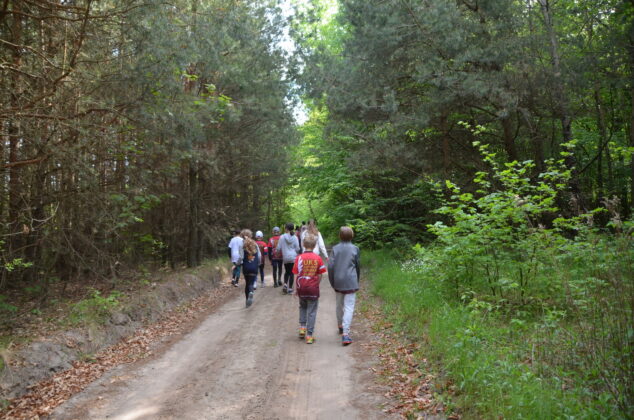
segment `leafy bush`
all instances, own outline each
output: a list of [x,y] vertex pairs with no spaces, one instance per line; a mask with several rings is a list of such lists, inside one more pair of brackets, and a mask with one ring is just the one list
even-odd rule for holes
[[[627,418],[634,414],[634,329],[631,321],[634,313],[634,248],[631,223],[621,222],[614,205],[574,217],[561,217],[557,205],[570,177],[570,171],[564,167],[565,150],[560,161],[549,161],[545,172],[532,179],[533,162],[498,164],[486,146],[477,143],[492,173],[478,172],[474,180],[479,189],[473,193],[463,193],[459,187],[448,181],[449,196],[438,211],[447,221],[428,226],[438,239],[429,247],[415,246],[416,256],[400,268],[389,264],[377,277],[374,290],[397,308],[397,317],[405,327],[419,331],[421,326],[426,326],[431,348],[458,386],[464,406],[475,407],[480,415],[510,418]],[[593,226],[594,215],[610,210],[612,233],[603,232]]]
[[90,293],[90,297],[79,301],[72,305],[71,312],[69,318],[72,324],[89,323],[102,323],[111,313],[115,309],[120,306],[120,299],[123,295],[117,291],[112,292],[107,296],[102,296],[99,290],[92,289]]

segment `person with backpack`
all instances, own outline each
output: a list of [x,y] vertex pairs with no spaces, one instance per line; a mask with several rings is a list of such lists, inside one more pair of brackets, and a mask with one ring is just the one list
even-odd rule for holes
[[250,307],[253,302],[254,290],[254,286],[257,282],[257,278],[261,257],[259,248],[256,242],[252,238],[252,233],[249,229],[245,229],[240,233],[244,240],[244,250],[242,268],[244,275],[246,284],[245,286],[246,308]]
[[241,233],[238,229],[233,231],[234,236],[231,240],[228,245],[228,251],[232,264],[232,285],[237,288],[240,276],[240,272],[242,264],[243,244],[243,239],[240,234]]
[[299,338],[305,338],[306,344],[313,344],[314,340],[314,330],[316,321],[318,305],[318,300],[320,296],[320,289],[321,275],[326,272],[326,268],[321,258],[313,252],[316,244],[316,239],[313,235],[309,234],[305,236],[303,243],[304,253],[296,257],[293,269],[293,273],[297,275],[296,284],[296,293],[299,298]]
[[298,238],[294,233],[294,227],[293,223],[287,223],[285,226],[285,234],[280,237],[276,250],[281,251],[285,270],[283,292],[285,294],[292,294],[293,288],[294,276],[292,270],[293,270],[294,262],[300,250]]
[[353,342],[350,336],[350,326],[352,321],[356,298],[356,293],[359,289],[360,267],[360,252],[358,247],[352,244],[352,240],[354,236],[353,230],[347,226],[340,227],[339,237],[341,242],[333,247],[328,264],[328,275],[330,283],[336,293],[336,314],[339,328],[339,332],[342,336],[342,343],[345,347]]
[[280,228],[276,226],[272,229],[273,236],[269,239],[268,244],[268,253],[269,257],[272,267],[274,286],[276,288],[282,285],[281,279],[282,273],[283,259],[281,250],[276,249],[280,238]]
[[328,254],[323,238],[316,225],[316,221],[314,219],[310,219],[306,229],[302,231],[301,236],[301,242],[302,244],[305,238],[308,234],[313,235],[316,239],[316,245],[313,251],[315,254],[320,256],[327,261],[328,259]]
[[264,287],[264,268],[266,257],[268,254],[268,247],[267,243],[263,241],[263,234],[261,231],[257,231],[255,235],[257,245],[258,245],[261,257],[259,266],[259,270],[261,282],[262,287]]

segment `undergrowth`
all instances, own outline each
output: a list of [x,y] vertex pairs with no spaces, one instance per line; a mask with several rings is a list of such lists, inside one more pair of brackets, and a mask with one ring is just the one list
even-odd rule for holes
[[[523,419],[556,418],[594,419],[599,418],[631,418],[631,412],[617,401],[619,394],[609,392],[610,382],[618,382],[616,377],[603,383],[602,376],[617,375],[615,370],[627,366],[602,366],[596,358],[601,355],[588,353],[596,344],[589,341],[593,328],[589,324],[598,320],[563,317],[548,312],[526,316],[521,321],[502,311],[493,309],[479,301],[467,304],[454,299],[446,293],[442,279],[432,273],[414,270],[385,252],[374,252],[363,258],[371,264],[372,291],[384,300],[386,314],[397,327],[425,342],[425,356],[438,362],[449,380],[455,384],[457,395],[452,403],[457,405],[466,417]],[[606,322],[608,316],[604,315],[600,323]]]
[[[563,216],[556,205],[564,198],[571,173],[563,163],[569,151],[562,152],[562,160],[547,162],[547,170],[537,177],[532,176],[534,165],[531,161],[500,164],[486,146],[477,143],[491,172],[478,172],[473,181],[478,190],[467,194],[448,180],[438,213],[441,220],[428,228],[437,238],[427,246],[416,246],[406,260],[392,258],[399,250],[371,255],[376,263],[373,291],[386,301],[386,310],[400,327],[415,335],[428,337],[428,352],[439,360],[460,393],[456,403],[475,417],[524,419],[529,418],[634,418],[634,224],[620,219],[617,200],[605,200],[602,208],[574,216]],[[596,216],[609,216],[610,222],[602,230],[595,226]]]

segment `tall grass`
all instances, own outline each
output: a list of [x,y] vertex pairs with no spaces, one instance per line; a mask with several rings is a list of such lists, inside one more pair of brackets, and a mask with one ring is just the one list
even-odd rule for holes
[[[475,293],[457,297],[447,276],[450,270],[438,266],[433,259],[416,259],[404,262],[396,260],[387,252],[365,253],[365,264],[369,267],[373,293],[381,297],[385,305],[385,313],[397,327],[425,344],[426,357],[438,362],[448,380],[454,383],[457,393],[454,403],[460,408],[466,418],[563,419],[632,418],[632,405],[628,374],[632,361],[632,343],[614,343],[619,340],[627,340],[633,324],[619,325],[631,321],[631,308],[627,300],[633,297],[631,279],[623,276],[632,273],[631,261],[606,262],[604,252],[632,256],[631,250],[618,250],[618,244],[603,243],[585,253],[565,251],[544,262],[552,268],[549,283],[555,284],[562,294],[547,305],[528,304],[510,309],[502,302],[478,298]],[[586,282],[575,291],[569,290],[574,278],[586,279],[592,274],[605,279],[599,286],[588,287]]]

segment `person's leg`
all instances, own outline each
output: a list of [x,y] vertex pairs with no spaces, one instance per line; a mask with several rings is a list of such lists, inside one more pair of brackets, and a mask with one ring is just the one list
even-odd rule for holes
[[249,274],[247,277],[245,274],[245,283],[246,307],[250,307],[252,305],[253,301],[253,286],[254,284],[257,280],[257,273],[252,273],[254,274]]
[[276,261],[278,269],[277,272],[277,282],[278,286],[281,286],[282,284],[282,264],[283,266],[282,260],[278,260]]
[[340,335],[342,332],[343,316],[343,312],[344,294],[337,292],[336,293],[336,310],[337,324],[340,329]]
[[308,301],[305,299],[300,298],[299,301],[299,321],[300,327],[306,327],[307,323],[307,313]]
[[248,276],[245,272],[244,278],[245,276],[245,297],[248,299],[250,293],[253,292],[253,276],[249,275]]
[[264,264],[261,264],[259,267],[260,276],[261,280],[261,284],[264,285]]
[[288,282],[288,289],[291,290],[292,290],[294,281],[294,275],[292,271],[294,266],[294,263],[287,263],[289,264],[285,264],[287,272],[289,273]]
[[292,289],[293,283],[293,275],[292,271],[294,263],[285,263],[284,266],[285,270],[284,277],[284,284],[288,289]]
[[343,335],[348,336],[350,331],[350,327],[353,316],[356,299],[356,293],[350,293],[348,294],[344,294],[343,303]]
[[232,282],[237,285],[239,281],[240,275],[241,267],[242,266],[238,265],[233,269],[232,276]]
[[307,309],[307,301],[304,299],[300,298],[299,301],[299,322],[300,326],[299,331],[299,338],[305,338],[306,336],[306,325],[307,319],[306,321]]
[[307,336],[313,336],[316,321],[318,306],[318,299],[314,299],[316,300],[311,300],[307,301],[307,322],[306,326],[307,328]]

